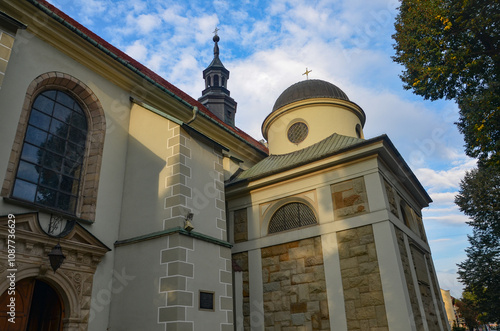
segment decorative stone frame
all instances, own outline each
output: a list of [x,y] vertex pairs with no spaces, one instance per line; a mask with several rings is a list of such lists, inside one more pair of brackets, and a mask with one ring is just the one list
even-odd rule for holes
[[[299,196],[292,196],[280,200],[271,205],[266,211],[263,218],[261,229],[261,236],[273,235],[289,231],[300,229],[311,226],[315,226],[319,224],[319,216],[317,210],[312,201],[305,197]],[[300,203],[305,205],[311,209],[314,214],[316,218],[316,224],[308,225],[303,227],[297,228],[293,228],[285,231],[274,233],[269,233],[269,226],[274,214],[282,207],[291,203]]]
[[[89,319],[93,313],[90,308],[94,275],[98,265],[110,249],[78,223],[67,235],[61,238],[49,237],[41,227],[38,218],[38,213],[28,213],[0,217],[0,279],[5,279],[11,273],[8,263],[8,249],[9,219],[15,219],[16,229],[16,256],[15,260],[16,272],[16,282],[29,278],[36,278],[47,283],[59,294],[65,310],[65,316],[63,320],[63,331],[78,331],[87,330]],[[49,261],[48,254],[58,242],[62,246],[62,250],[66,258],[56,273],[52,271]],[[8,289],[8,282],[2,281],[0,285],[0,296]]]
[[[66,92],[78,101],[85,113],[88,123],[88,129],[85,156],[76,212],[72,216],[93,222],[95,218],[99,178],[103,152],[106,125],[104,111],[99,100],[89,87],[79,80],[67,74],[59,72],[48,72],[39,76],[32,81],[27,90],[8,164],[7,170],[0,195],[9,199],[13,189],[15,177],[31,111],[34,100],[40,93],[46,90],[58,90]],[[41,211],[45,208],[37,206]]]

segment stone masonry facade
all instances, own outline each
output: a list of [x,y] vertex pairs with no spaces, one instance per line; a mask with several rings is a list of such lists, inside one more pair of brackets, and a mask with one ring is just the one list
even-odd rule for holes
[[373,232],[372,226],[368,225],[339,232],[337,234],[338,247],[346,313],[348,331],[360,330],[379,331],[388,331],[388,324],[381,280]]
[[247,211],[245,207],[244,209],[236,210],[234,213],[234,242],[236,243],[243,242],[248,240],[248,222]]
[[334,208],[334,214],[336,219],[341,219],[351,217],[363,213],[369,212],[367,195],[363,177],[360,177],[331,185],[331,189]]
[[243,320],[236,320],[237,330],[242,330],[249,331],[251,326],[250,325],[250,296],[249,277],[249,273],[248,252],[242,252],[232,255],[233,263],[233,272],[240,272],[243,274],[242,277],[243,285],[242,283],[243,312]]
[[434,304],[433,296],[430,282],[427,270],[424,252],[419,249],[417,245],[410,240],[410,250],[416,274],[421,298],[426,318],[429,331],[440,330],[438,318],[436,314],[436,308]]
[[193,330],[194,326],[192,321],[187,321],[186,317],[188,308],[194,308],[194,293],[187,290],[187,280],[194,278],[194,264],[188,262],[188,251],[194,251],[194,242],[193,238],[183,235],[177,233],[167,237],[168,243],[167,248],[161,251],[160,258],[160,263],[166,266],[166,275],[160,278],[160,293],[164,293],[166,298],[166,305],[158,308],[158,323],[165,323],[167,329],[185,330],[186,331]]
[[191,157],[191,151],[187,144],[190,138],[181,128],[178,124],[169,121],[168,126],[170,133],[167,145],[167,158],[166,163],[168,172],[165,181],[165,186],[168,190],[165,200],[165,210],[167,218],[164,221],[164,230],[182,226],[187,214],[191,211],[187,206],[187,202],[192,196],[192,190],[188,185],[187,181],[191,176],[191,168],[187,165],[188,161]]
[[14,41],[14,37],[2,31],[0,31],[0,89],[2,84],[6,70],[7,66],[11,53],[12,48]]
[[323,258],[321,238],[316,237],[264,248],[261,250],[262,262],[263,290],[265,330],[297,331],[308,330],[330,330],[330,326]]
[[424,322],[420,311],[419,304],[417,294],[417,290],[412,276],[411,269],[412,268],[405,242],[405,234],[400,230],[396,228],[396,235],[397,237],[399,250],[403,267],[405,278],[410,300],[414,319],[416,326],[416,331],[425,331]]
[[435,299],[437,303],[438,312],[439,316],[438,315],[439,322],[442,326],[446,325],[447,321],[446,314],[444,310],[444,305],[439,303],[443,301],[440,295],[440,291],[436,277],[436,273],[433,267],[432,260],[429,254],[425,254],[426,262],[429,271],[430,281],[432,285],[432,288]]

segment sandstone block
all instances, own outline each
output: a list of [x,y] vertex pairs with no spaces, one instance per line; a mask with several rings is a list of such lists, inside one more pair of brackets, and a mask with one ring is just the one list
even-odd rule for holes
[[308,303],[306,302],[302,302],[298,303],[291,303],[290,306],[290,312],[293,314],[300,313],[304,313],[308,311]]

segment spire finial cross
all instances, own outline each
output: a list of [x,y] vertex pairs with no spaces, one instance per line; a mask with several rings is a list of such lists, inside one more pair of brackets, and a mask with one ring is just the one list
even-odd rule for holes
[[308,76],[311,71],[312,73],[312,70],[308,70],[307,66],[306,69],[306,71],[301,75],[306,75],[307,80],[308,78]]
[[219,36],[218,35],[219,28],[217,26],[213,32],[215,36]]

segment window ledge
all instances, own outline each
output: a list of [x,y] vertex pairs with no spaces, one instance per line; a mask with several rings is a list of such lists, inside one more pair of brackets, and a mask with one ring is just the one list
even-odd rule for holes
[[60,210],[49,208],[51,207],[46,207],[39,205],[26,201],[10,197],[3,197],[3,200],[7,203],[24,207],[28,208],[32,211],[41,212],[47,213],[55,215],[71,220],[77,221],[86,224],[93,224],[95,221],[80,218],[72,214],[66,213]]

